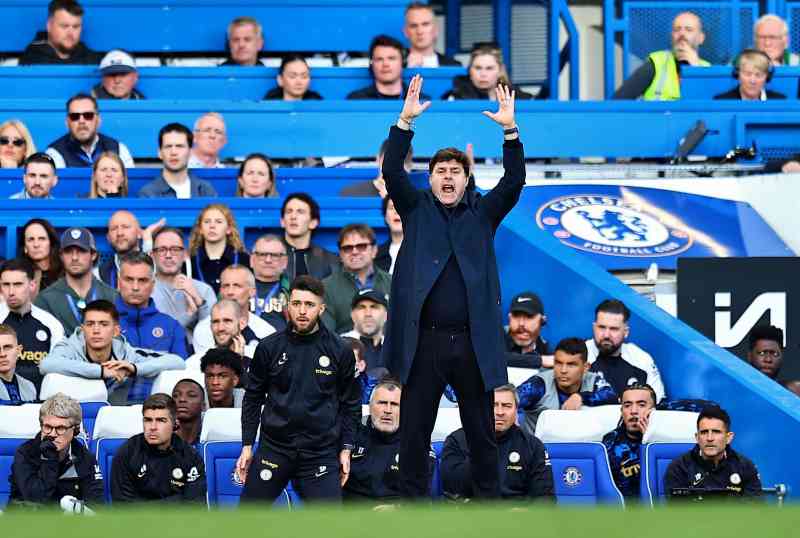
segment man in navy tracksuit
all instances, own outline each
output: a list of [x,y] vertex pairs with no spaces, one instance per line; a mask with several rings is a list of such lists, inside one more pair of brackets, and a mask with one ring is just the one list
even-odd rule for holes
[[[268,336],[259,343],[249,367],[242,413],[242,429],[243,449],[235,467],[238,477],[246,479],[241,501],[274,501],[291,479],[294,487],[304,500],[341,501],[341,488],[347,481],[350,470],[350,459],[361,414],[361,398],[360,385],[355,376],[355,360],[351,349],[319,321],[324,307],[324,285],[315,278],[305,275],[295,279],[291,286],[288,305],[289,325],[285,330]],[[260,435],[259,451],[252,454],[260,421]]]
[[504,176],[485,196],[467,188],[470,171],[469,158],[455,147],[438,151],[429,163],[431,190],[420,191],[411,184],[403,163],[413,136],[412,123],[431,103],[419,103],[422,81],[419,74],[412,79],[397,125],[391,127],[382,170],[390,197],[403,222],[404,239],[396,260],[392,288],[388,330],[384,344],[384,364],[403,384],[401,427],[401,488],[405,497],[427,497],[429,488],[425,450],[429,446],[440,398],[449,383],[458,395],[461,418],[472,456],[471,465],[476,498],[498,497],[497,450],[493,424],[493,388],[507,383],[499,281],[493,239],[502,219],[515,206],[525,182],[524,152],[514,118],[514,96],[510,89],[498,86],[498,112],[485,114],[504,128]]

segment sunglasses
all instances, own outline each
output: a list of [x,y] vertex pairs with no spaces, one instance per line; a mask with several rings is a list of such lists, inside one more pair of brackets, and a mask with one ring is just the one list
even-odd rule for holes
[[373,244],[364,242],[366,243],[360,243],[352,245],[344,245],[340,246],[340,251],[344,252],[344,253],[348,254],[352,253],[356,251],[360,252],[364,252]]
[[21,147],[25,145],[26,141],[22,138],[12,138],[4,136],[0,136],[0,145],[4,146],[10,144],[12,144],[17,147]]
[[95,117],[96,113],[91,111],[87,112],[72,112],[67,115],[70,120],[71,121],[75,122],[82,118],[87,121],[92,121]]

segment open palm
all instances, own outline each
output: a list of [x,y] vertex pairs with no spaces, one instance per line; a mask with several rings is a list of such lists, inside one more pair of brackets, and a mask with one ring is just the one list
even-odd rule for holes
[[420,96],[423,80],[421,75],[417,74],[411,79],[400,116],[405,121],[409,122],[422,114],[431,104],[430,100],[424,103],[420,103]]
[[497,112],[483,111],[483,114],[491,119],[505,128],[510,128],[515,125],[514,112],[515,92],[505,85],[499,84],[496,89],[498,108]]

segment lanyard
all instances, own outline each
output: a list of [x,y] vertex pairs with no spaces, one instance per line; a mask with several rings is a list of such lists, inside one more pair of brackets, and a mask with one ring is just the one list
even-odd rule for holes
[[[78,324],[82,324],[82,310],[86,307],[87,303],[84,299],[79,299],[76,304],[73,298],[69,293],[65,293],[66,297],[69,306]],[[88,295],[90,303],[96,299],[96,291],[93,285]]]
[[278,281],[264,297],[263,302],[256,294],[255,309],[255,313],[258,317],[263,313],[267,304],[275,295],[280,288],[280,281]]
[[[197,276],[200,281],[206,282],[205,278],[203,274],[201,265],[200,252],[198,251],[195,256],[195,260],[197,268]],[[238,264],[239,256],[239,252],[235,250],[234,255],[233,265]]]

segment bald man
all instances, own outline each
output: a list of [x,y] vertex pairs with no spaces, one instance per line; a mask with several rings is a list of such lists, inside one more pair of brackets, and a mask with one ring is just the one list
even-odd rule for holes
[[128,210],[119,210],[112,214],[108,222],[107,239],[114,251],[114,256],[102,264],[99,269],[99,276],[102,281],[114,289],[118,288],[119,265],[121,257],[128,253],[140,250],[140,243],[143,251],[149,253],[152,248],[152,234],[164,225],[167,220],[163,218],[144,229],[142,229],[136,216]]

